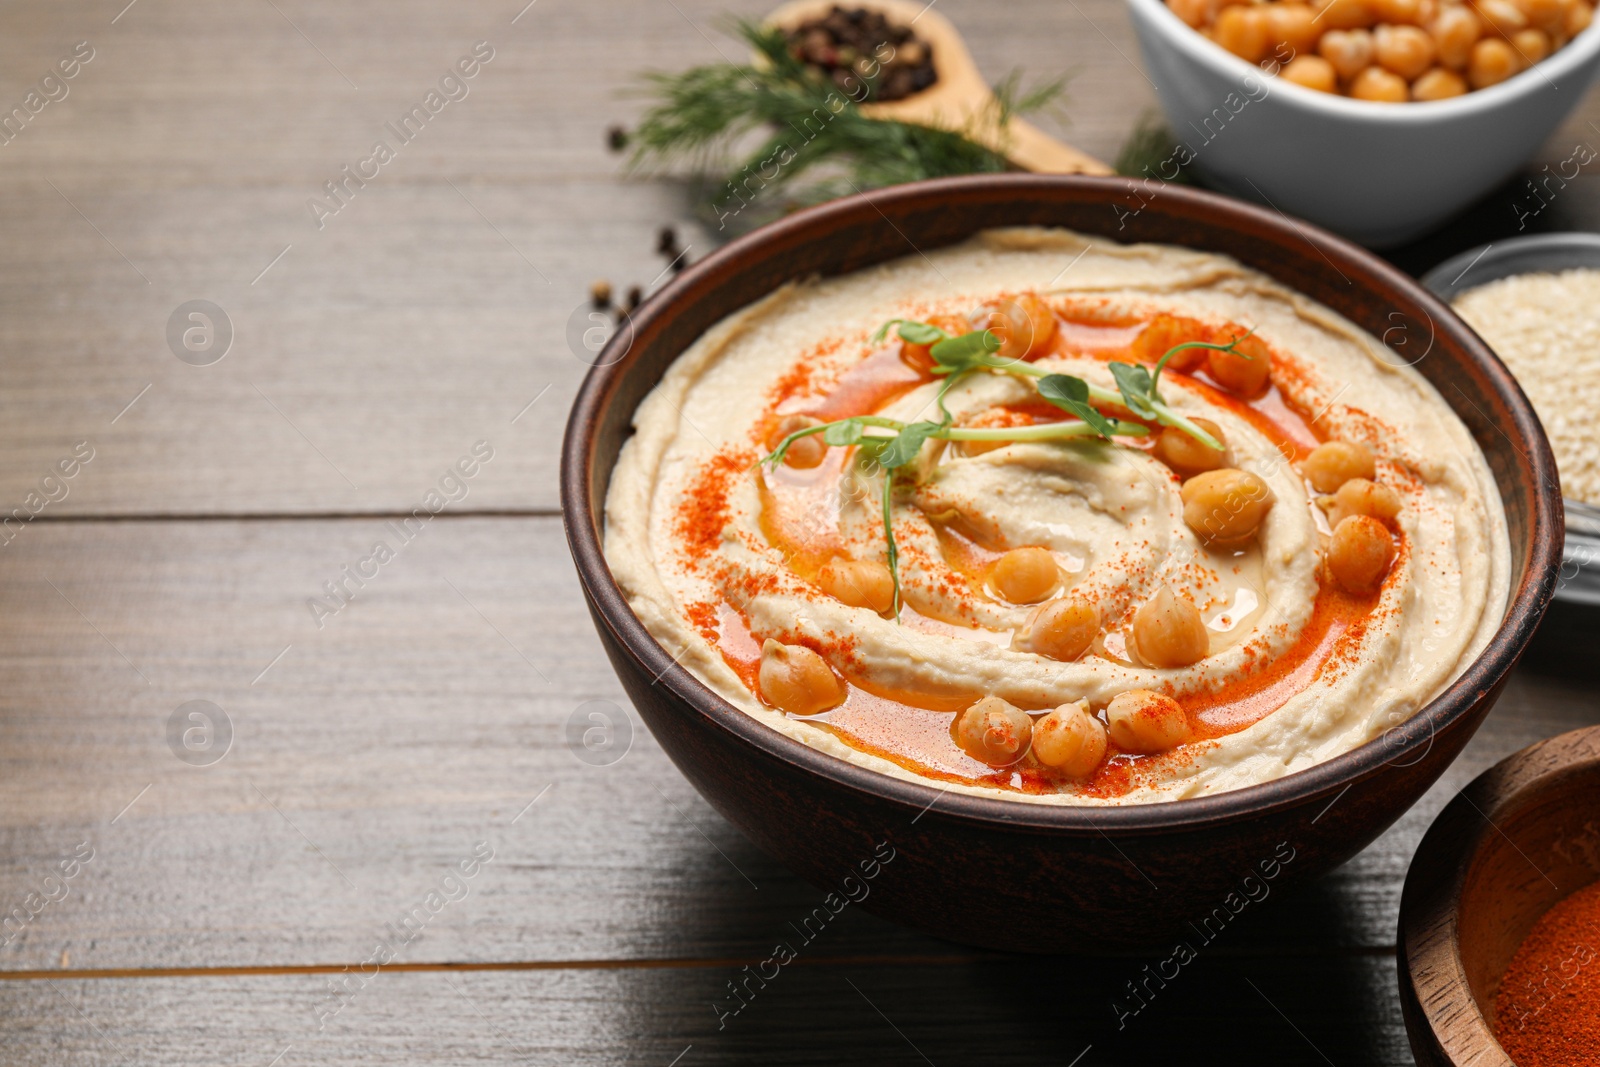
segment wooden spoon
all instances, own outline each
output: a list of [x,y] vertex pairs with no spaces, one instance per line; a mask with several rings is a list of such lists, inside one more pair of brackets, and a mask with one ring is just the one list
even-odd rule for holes
[[899,100],[859,105],[861,113],[872,118],[892,120],[955,131],[1007,158],[1012,164],[1031,172],[1106,175],[1114,173],[1106,164],[1050,136],[1024,120],[1013,116],[1003,127],[997,122],[998,104],[992,91],[983,79],[962,38],[949,21],[928,4],[908,0],[793,0],[770,13],[767,24],[787,29],[824,16],[836,5],[880,12],[893,24],[912,27],[919,38],[931,48],[937,79],[933,86]]

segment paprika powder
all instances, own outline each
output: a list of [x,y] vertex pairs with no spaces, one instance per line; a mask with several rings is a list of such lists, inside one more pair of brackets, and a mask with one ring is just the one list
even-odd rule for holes
[[1503,977],[1496,1000],[1496,1036],[1517,1067],[1576,1067],[1600,1063],[1600,883],[1594,883],[1566,897],[1541,917],[1519,947]]

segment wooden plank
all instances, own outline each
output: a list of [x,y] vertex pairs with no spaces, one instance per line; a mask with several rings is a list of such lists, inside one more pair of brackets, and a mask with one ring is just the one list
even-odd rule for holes
[[[0,969],[29,970],[340,964],[361,959],[374,932],[406,912],[481,840],[498,851],[469,896],[406,950],[405,962],[719,958],[752,953],[815,904],[817,892],[763,856],[699,800],[639,725],[630,752],[613,766],[586,766],[566,747],[565,724],[585,700],[625,701],[591,631],[555,519],[443,518],[403,547],[382,520],[65,522],[31,526],[0,557],[0,912],[23,902],[79,843],[90,841],[96,858],[0,952]],[[1522,673],[1444,784],[1352,864],[1244,922],[1213,948],[1218,954],[1324,953],[1392,947],[1400,878],[1430,815],[1474,773],[1531,741],[1596,719],[1595,699],[1582,681]],[[234,724],[233,750],[211,767],[185,765],[167,745],[167,720],[189,700],[214,701]],[[952,947],[852,910],[826,950],[831,956],[948,955]],[[352,601],[318,628],[305,602],[382,539],[398,552]]]
[[[569,351],[567,325],[593,278],[647,285],[666,265],[651,253],[657,226],[676,221],[693,258],[710,248],[710,236],[694,228],[677,185],[625,181],[603,143],[605,125],[636,113],[639,103],[617,98],[646,67],[711,60],[735,47],[711,28],[724,5],[546,5],[509,24],[521,4],[411,5],[223,10],[147,3],[110,26],[80,10],[34,7],[0,47],[0,71],[41,71],[84,36],[98,49],[60,100],[8,146],[0,186],[0,350],[0,501],[16,503],[72,442],[105,439],[95,485],[52,505],[53,514],[334,513],[405,509],[437,469],[479,437],[503,440],[502,459],[476,486],[474,508],[551,509],[561,416],[586,366]],[[344,164],[355,161],[462,54],[483,36],[499,44],[466,98],[448,108],[320,230],[305,205]],[[167,321],[180,304],[201,297],[222,306],[235,330],[233,349],[215,366],[189,367],[168,351]],[[1041,74],[1061,68],[1070,58],[1051,55]],[[537,409],[509,422],[547,387]]]
[[[802,954],[761,988],[752,981],[749,1005],[721,1020],[713,1004],[734,1005],[726,984],[742,977],[742,961],[691,968],[395,973],[379,970],[344,998],[330,997],[328,974],[85,980],[62,979],[0,982],[7,1052],[18,1061],[41,1065],[63,1063],[266,1064],[281,1053],[281,1064],[471,1063],[594,1064],[1028,1064],[1096,1065],[1182,1062],[1405,1065],[1412,1063],[1393,996],[1394,964],[1391,958],[1230,960],[1202,955],[1149,997],[1145,1008],[1117,1019],[1121,984],[1140,975],[1131,964],[1037,958],[995,958],[938,965],[814,965]],[[340,1006],[319,1031],[318,1018]]]
[[[602,143],[605,126],[635,117],[642,102],[623,95],[644,68],[675,68],[741,53],[716,27],[723,11],[759,16],[761,0],[686,0],[671,4],[537,4],[515,22],[520,2],[227,6],[146,1],[117,19],[81,5],[26,5],[9,17],[0,49],[0,101],[15,101],[80,39],[97,49],[59,102],[50,104],[0,155],[0,511],[20,507],[40,477],[79,439],[102,444],[91,478],[47,510],[53,515],[349,513],[404,509],[473,440],[495,440],[501,456],[474,488],[473,509],[553,509],[560,422],[585,367],[570,351],[565,330],[593,278],[645,285],[664,267],[652,251],[656,227],[674,221],[695,258],[718,236],[695,224],[678,185],[626,180]],[[1115,0],[1011,4],[1002,18],[974,0],[945,4],[988,77],[1019,66],[1039,81],[1075,70],[1067,115],[1042,118],[1045,127],[1108,159],[1152,100],[1125,15]],[[480,38],[497,48],[470,88],[319,230],[306,204]],[[183,302],[210,299],[232,320],[235,342],[222,362],[199,368],[179,361],[167,345],[167,322]],[[1600,113],[1592,102],[1547,147],[1548,158],[1564,159]]]
[[[655,225],[671,211],[665,189],[647,186],[591,226],[587,242],[572,241],[570,218],[591,202],[582,184],[546,185],[532,198],[506,188],[479,189],[465,175],[457,185],[374,187],[341,232],[300,242],[253,288],[250,279],[298,235],[282,224],[271,239],[262,234],[261,209],[236,192],[195,191],[182,202],[138,192],[70,194],[99,219],[138,216],[150,240],[178,240],[172,261],[145,256],[142,239],[115,239],[156,282],[148,287],[50,187],[4,198],[0,224],[15,241],[0,276],[10,286],[0,301],[0,344],[8,354],[0,374],[0,501],[9,513],[77,441],[90,440],[98,453],[75,492],[47,509],[49,515],[408,511],[445,469],[480,439],[494,444],[497,457],[474,482],[470,508],[551,509],[556,503],[555,470],[565,409],[586,368],[564,341],[568,316],[584,302],[585,281],[631,261],[642,281],[661,270],[649,254]],[[220,305],[234,325],[233,351],[211,367],[188,366],[168,351],[165,324],[178,305],[198,297]],[[189,256],[182,231],[202,204],[208,231],[261,235],[215,242]],[[18,249],[53,245],[56,252],[19,258]]]
[[[729,28],[731,18],[757,19],[776,5],[764,0],[677,0],[672,4],[542,2],[520,14],[526,0],[481,0],[443,5],[414,0],[382,5],[369,1],[328,8],[302,1],[238,8],[145,0],[112,26],[99,10],[77,5],[27,5],[8,18],[7,39],[0,43],[1,99],[17,99],[79,40],[89,40],[96,53],[59,104],[50,104],[7,153],[8,173],[33,180],[71,175],[110,188],[142,187],[171,193],[186,186],[292,186],[294,211],[313,190],[427,92],[474,43],[487,40],[495,52],[462,100],[449,103],[390,180],[431,180],[476,171],[495,180],[517,182],[533,177],[614,179],[616,160],[604,148],[605,125],[632,120],[642,103],[625,95],[646,72],[746,57]],[[1073,103],[1065,113],[1040,120],[1097,156],[1112,157],[1153,92],[1135,66],[1138,46],[1117,0],[1086,0],[1070,5],[1031,0],[1010,5],[1003,19],[978,0],[943,0],[940,7],[964,34],[983,75],[993,83],[1016,69],[1039,83],[1072,73]],[[596,190],[596,208],[616,195],[612,187]]]

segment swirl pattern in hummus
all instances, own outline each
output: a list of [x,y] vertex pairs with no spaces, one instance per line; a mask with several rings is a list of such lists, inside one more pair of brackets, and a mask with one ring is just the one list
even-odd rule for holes
[[[1499,625],[1508,591],[1509,549],[1499,497],[1477,445],[1432,387],[1373,338],[1329,310],[1224,257],[1161,246],[1119,246],[1056,229],[992,230],[962,245],[828,280],[791,285],[721,322],[681,356],[642,404],[613,475],[606,508],[606,558],[636,614],[676,660],[740,710],[804,743],[884,773],[983,795],[1046,803],[1121,803],[1194,797],[1276,778],[1344,752],[1402,723],[1472,662]],[[938,381],[899,362],[895,344],[869,340],[884,321],[966,313],[1022,292],[1038,296],[1060,316],[1060,334],[1038,367],[1114,389],[1108,359],[1124,359],[1143,326],[1160,314],[1249,328],[1272,349],[1272,390],[1247,403],[1198,374],[1165,376],[1161,393],[1178,414],[1212,420],[1227,439],[1230,466],[1262,478],[1276,501],[1246,547],[1210,547],[1185,523],[1180,478],[1136,441],[1018,442],[972,455],[950,442],[930,440],[895,493],[894,525],[905,610],[900,621],[826,596],[815,577],[830,557],[883,558],[882,470],[837,446],[815,470],[757,467],[777,418],[795,410],[830,418],[866,411],[907,422],[934,417]],[[952,714],[986,696],[1034,713],[1081,701],[1095,714],[1127,690],[1158,690],[1182,704],[1192,739],[1158,756],[1113,750],[1091,778],[1072,779],[980,764],[951,741]],[[1340,594],[1326,574],[1329,522],[1297,462],[1321,440],[1361,441],[1377,456],[1377,478],[1404,503],[1393,529],[1399,551],[1379,591],[1365,598]],[[1105,629],[1088,654],[1068,663],[1012,648],[1013,634],[1031,609],[999,598],[984,577],[997,552],[1020,545],[1048,548],[1070,592],[1096,604]],[[817,717],[792,718],[763,702],[754,678],[762,640],[815,649],[849,685],[844,705]],[[1145,667],[1126,645],[1130,616],[1165,585],[1202,612],[1211,653],[1188,668]],[[1028,378],[982,372],[960,380],[945,400],[958,426],[1038,402]]]

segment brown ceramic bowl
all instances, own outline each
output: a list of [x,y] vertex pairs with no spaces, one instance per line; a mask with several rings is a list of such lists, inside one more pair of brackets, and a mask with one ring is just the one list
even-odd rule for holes
[[1419,1067],[1513,1067],[1495,1036],[1495,1002],[1501,977],[1515,952],[1538,919],[1560,899],[1600,878],[1600,727],[1590,727],[1543,741],[1506,759],[1477,778],[1436,818],[1414,857],[1404,886],[1399,923],[1399,975],[1405,1026]]
[[[1205,192],[1115,179],[1014,174],[935,180],[844,199],[795,214],[733,242],[685,271],[636,313],[631,328],[603,349],[577,397],[568,425],[561,468],[563,512],[569,542],[600,637],[633,703],[673,761],[715,808],[765,850],[819,886],[835,888],[886,840],[896,857],[878,870],[862,907],[965,943],[1005,949],[1062,952],[1149,944],[1220,910],[1223,922],[1245,879],[1271,872],[1281,886],[1325,872],[1358,852],[1419,798],[1466,743],[1489,710],[1549,602],[1561,555],[1561,507],[1551,452],[1530,405],[1500,361],[1448,308],[1403,274],[1354,245],[1284,216]],[[953,794],[859,768],[780,735],[725,703],[674,661],[630,611],[602,553],[602,511],[609,478],[635,409],[673,360],[714,323],[796,277],[839,274],[959,241],[983,229],[1026,224],[1062,226],[1120,241],[1162,242],[1227,254],[1328,305],[1408,356],[1456,410],[1488,457],[1508,514],[1512,557],[1511,606],[1494,641],[1458,680],[1408,722],[1354,751],[1276,781],[1204,798],[1101,809],[1051,807]]]

